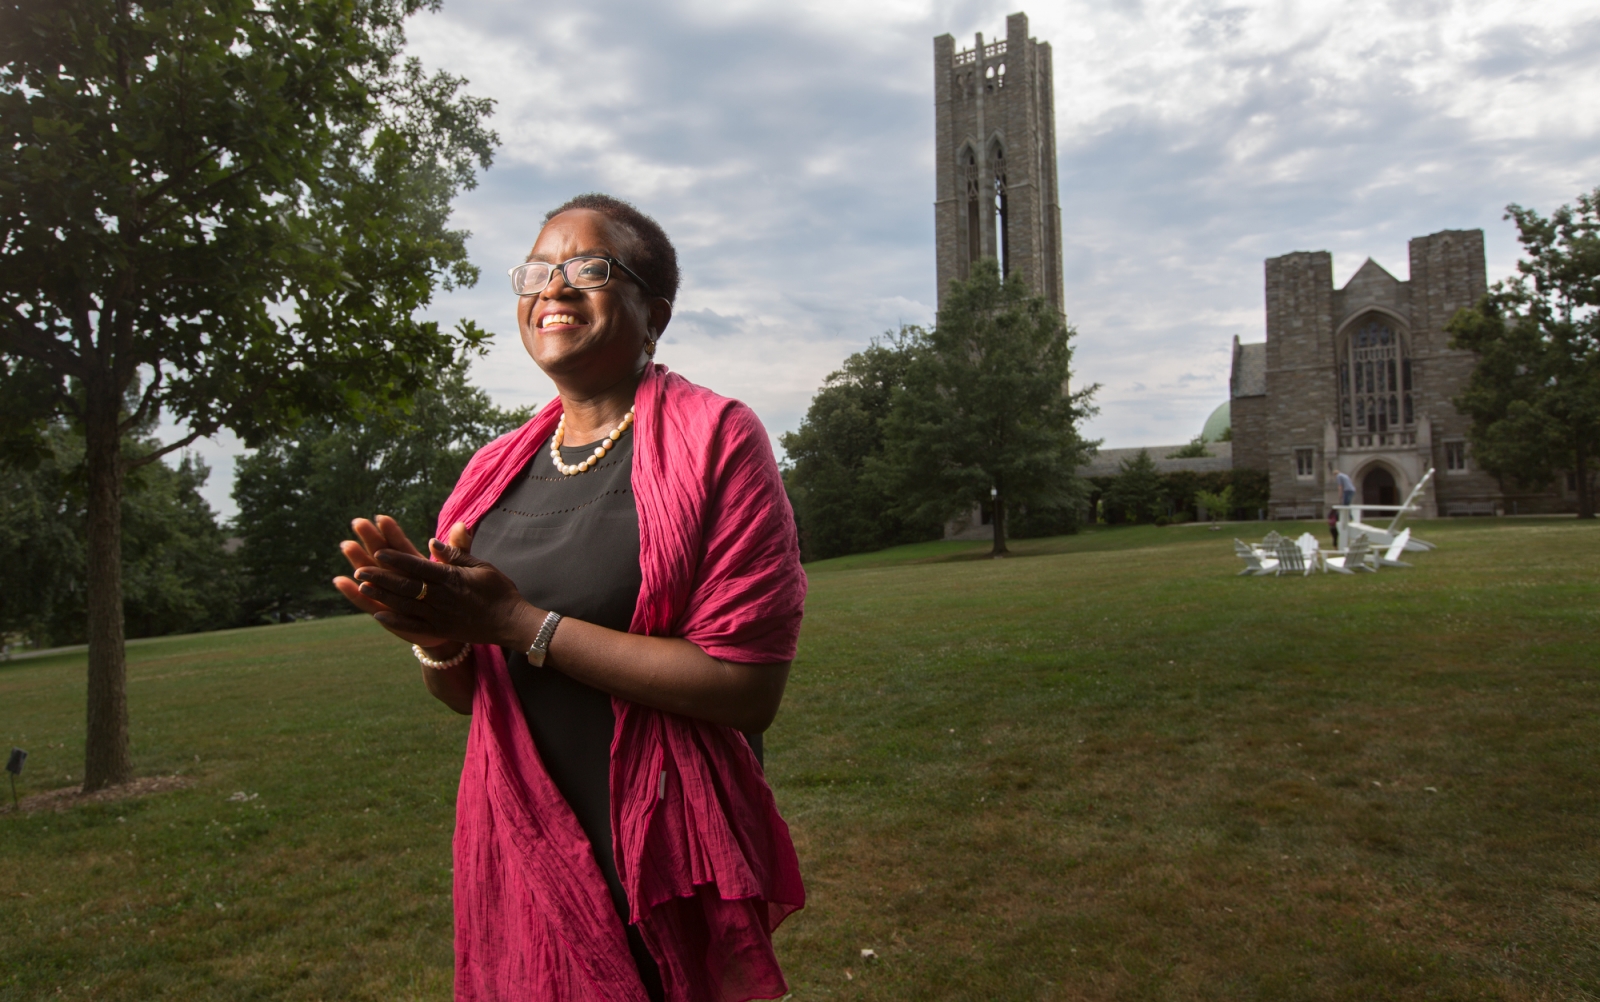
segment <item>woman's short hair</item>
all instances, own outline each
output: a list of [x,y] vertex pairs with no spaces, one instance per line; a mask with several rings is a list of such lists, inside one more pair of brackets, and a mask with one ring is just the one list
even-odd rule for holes
[[626,228],[636,239],[637,245],[626,264],[651,286],[651,291],[674,302],[680,280],[675,248],[662,227],[651,217],[625,201],[603,193],[593,192],[578,195],[548,212],[544,218],[545,224],[561,213],[573,210],[591,210]]

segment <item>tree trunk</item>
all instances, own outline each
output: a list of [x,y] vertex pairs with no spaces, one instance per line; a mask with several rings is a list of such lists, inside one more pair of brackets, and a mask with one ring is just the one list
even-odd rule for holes
[[85,792],[125,783],[133,779],[129,745],[123,610],[121,533],[124,472],[120,451],[119,396],[115,390],[96,392],[98,387],[90,386],[86,403],[87,543],[86,587],[88,638],[87,719],[84,785]]
[[1578,519],[1594,519],[1596,515],[1593,493],[1589,480],[1587,451],[1583,439],[1579,437],[1575,450],[1575,468],[1578,508]]
[[1003,496],[995,495],[992,499],[992,514],[993,542],[992,557],[1000,557],[1008,555],[1005,531],[1005,508]]

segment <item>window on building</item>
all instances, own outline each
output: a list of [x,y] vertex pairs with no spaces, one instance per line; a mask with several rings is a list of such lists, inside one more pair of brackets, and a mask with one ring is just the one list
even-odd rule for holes
[[1310,447],[1303,447],[1294,449],[1295,466],[1297,478],[1302,479],[1310,479],[1315,477],[1315,449]]
[[1444,442],[1446,471],[1452,473],[1463,473],[1467,471],[1466,442],[1458,440]]
[[993,209],[997,256],[1002,276],[1009,275],[1011,256],[1009,252],[1008,205],[1006,168],[1003,148],[997,142],[991,149],[990,156],[993,173],[992,185],[993,191]]
[[[1359,323],[1347,339],[1338,362],[1339,413],[1343,432],[1364,436],[1381,435],[1402,429],[1410,430],[1416,421],[1413,400],[1414,373],[1401,336],[1385,318],[1371,317]],[[1366,446],[1379,443],[1363,441]]]
[[969,278],[971,266],[982,256],[981,201],[977,160],[975,151],[969,146],[963,149],[960,159],[966,189],[967,205],[967,230],[968,252],[961,278]]

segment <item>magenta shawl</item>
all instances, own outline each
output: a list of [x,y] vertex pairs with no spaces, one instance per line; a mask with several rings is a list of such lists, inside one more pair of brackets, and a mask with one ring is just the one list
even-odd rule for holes
[[[758,762],[738,731],[614,699],[615,726],[610,765],[611,819],[616,864],[636,923],[659,965],[669,1002],[737,1002],[778,997],[787,990],[772,948],[771,931],[803,903],[804,891],[792,842]],[[456,999],[643,1002],[646,996],[589,841],[541,763],[498,647],[475,648],[477,688],[458,801],[454,851]],[[794,657],[805,590],[793,518],[764,429],[748,408],[652,364],[636,392],[632,483],[639,514],[643,584],[630,632],[687,638],[718,659],[749,663],[786,662]],[[471,460],[439,517],[438,536],[459,520],[473,527],[552,432],[561,412],[557,399],[521,428],[485,446]]]

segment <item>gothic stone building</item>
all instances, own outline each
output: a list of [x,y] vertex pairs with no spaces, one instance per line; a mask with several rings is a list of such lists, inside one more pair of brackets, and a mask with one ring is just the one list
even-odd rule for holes
[[1335,471],[1342,470],[1355,481],[1359,501],[1371,504],[1398,504],[1431,467],[1436,472],[1422,500],[1423,516],[1570,510],[1561,490],[1546,494],[1510,491],[1474,465],[1466,436],[1471,423],[1450,402],[1463,388],[1476,360],[1472,353],[1451,348],[1444,327],[1458,309],[1473,305],[1487,288],[1482,230],[1447,230],[1409,241],[1409,280],[1399,280],[1369,258],[1341,290],[1333,285],[1330,253],[1296,252],[1266,261],[1266,342],[1234,345],[1230,403],[1234,466],[1269,471],[1272,517],[1321,517],[1338,500]]
[[1028,36],[1027,15],[1018,12],[1006,18],[1006,38],[988,43],[977,33],[973,48],[958,51],[950,34],[934,38],[937,284],[940,301],[951,279],[966,279],[973,263],[984,256],[997,259],[1004,274],[1019,272],[1035,293],[1064,310],[1051,47]]

